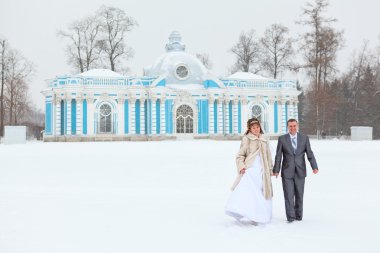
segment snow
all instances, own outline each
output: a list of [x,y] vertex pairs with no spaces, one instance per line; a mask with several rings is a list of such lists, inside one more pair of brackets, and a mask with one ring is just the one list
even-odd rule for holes
[[87,71],[80,74],[77,76],[88,77],[97,77],[112,78],[116,77],[117,78],[125,78],[124,76],[113,71],[108,69],[93,69],[88,71]]
[[233,79],[250,80],[268,80],[268,78],[263,77],[259,75],[249,72],[237,72],[233,74],[229,76],[228,75],[228,79]]
[[204,85],[198,84],[185,84],[187,85],[179,84],[167,84],[167,87],[170,88],[178,89],[183,90],[190,90],[194,91],[195,90],[204,89]]
[[[237,141],[185,140],[180,141],[144,142],[57,143],[30,142],[26,144],[0,145],[0,253],[21,253],[146,252],[299,252],[379,252],[377,240],[380,235],[380,205],[379,201],[380,185],[378,181],[380,174],[377,156],[380,152],[380,141],[320,141],[312,140],[311,144],[319,165],[320,173],[316,175],[309,174],[306,180],[304,212],[304,221],[286,224],[281,178],[272,178],[274,191],[272,222],[264,227],[236,223],[232,218],[224,214],[224,206],[230,193],[229,189],[235,177],[234,157],[239,146]],[[271,145],[275,148],[276,142],[272,141]]]
[[185,52],[179,51],[171,51],[173,52],[168,52],[162,55],[155,60],[151,68],[146,67],[147,75],[158,75],[164,73],[170,75],[174,70],[177,65],[181,64],[185,64],[192,71],[191,74],[193,76],[202,76],[208,72],[207,68],[205,67],[199,59],[192,55]]

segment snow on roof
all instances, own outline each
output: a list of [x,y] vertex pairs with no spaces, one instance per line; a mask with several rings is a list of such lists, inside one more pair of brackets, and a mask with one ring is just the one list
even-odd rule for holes
[[250,72],[237,72],[233,74],[229,76],[228,75],[228,79],[234,79],[251,80],[265,80],[269,79],[262,76],[255,74],[254,74]]
[[93,69],[86,72],[79,74],[79,76],[86,77],[124,77],[124,76],[120,74],[115,72],[108,69]]
[[185,84],[187,85],[179,84],[167,84],[167,87],[172,88],[183,90],[189,90],[204,89],[204,86],[200,84]]
[[[193,72],[195,71],[200,72],[197,74],[201,75],[206,74],[208,70],[202,63],[199,59],[192,55],[185,52],[179,51],[174,51],[172,52],[168,52],[162,55],[155,60],[154,64],[146,67],[148,71],[152,72],[152,74],[157,75],[167,71],[171,72],[173,68],[177,66],[178,64],[183,63],[187,65]],[[193,75],[196,73],[192,73]]]

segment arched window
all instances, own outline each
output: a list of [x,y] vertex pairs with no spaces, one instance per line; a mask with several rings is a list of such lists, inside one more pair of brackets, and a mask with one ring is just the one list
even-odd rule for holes
[[250,116],[255,117],[258,119],[259,119],[260,122],[263,122],[263,112],[261,106],[257,105],[254,105],[252,108],[252,115]]
[[176,123],[177,133],[193,133],[193,111],[191,107],[187,105],[182,105],[178,107],[176,115]]
[[251,117],[256,117],[261,122],[261,126],[262,126],[264,132],[267,132],[268,130],[268,123],[265,116],[265,113],[262,106],[258,105],[253,105],[252,109],[251,110]]
[[110,105],[108,104],[102,104],[99,109],[99,125],[98,129],[99,133],[112,133],[112,109]]

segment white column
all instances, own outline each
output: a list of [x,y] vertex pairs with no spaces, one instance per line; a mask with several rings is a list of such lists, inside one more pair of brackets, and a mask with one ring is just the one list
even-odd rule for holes
[[280,100],[282,101],[278,101],[278,124],[279,132],[281,133],[285,133],[286,129],[285,114],[285,100]]
[[135,113],[136,107],[135,108],[136,103],[136,99],[134,97],[132,98],[128,98],[129,108],[129,129],[130,134],[136,134],[136,111]]
[[140,134],[144,135],[145,133],[145,112],[144,108],[145,110],[144,104],[145,106],[145,100],[144,98],[140,98]]
[[160,128],[161,134],[166,134],[166,118],[165,111],[166,113],[165,106],[165,98],[161,98],[160,101]]
[[54,120],[55,128],[55,135],[59,136],[61,133],[61,99],[56,98],[55,103],[55,122]]
[[156,111],[157,109],[157,98],[153,97],[151,99],[152,107],[151,105],[152,110],[151,115],[152,115],[151,122],[152,134],[157,134],[157,123],[156,119],[157,115]]
[[95,134],[94,121],[94,112],[95,114],[94,105],[94,98],[89,97],[91,98],[86,98],[87,102],[87,134],[89,135],[93,135]]
[[238,100],[236,99],[233,100],[232,108],[233,118],[232,117],[233,123],[232,121],[233,125],[233,134],[238,134]]
[[280,99],[278,99],[277,102],[277,110],[278,126],[278,133],[281,134],[283,129],[282,116],[282,103]]
[[214,103],[215,99],[213,98],[209,98],[209,128],[209,134],[216,134],[214,130]]
[[76,134],[78,135],[82,135],[83,131],[83,124],[82,120],[83,118],[82,113],[82,109],[83,99],[81,98],[76,98]]
[[269,133],[274,133],[274,98],[269,98],[268,103],[269,101],[268,112],[268,118],[267,118],[269,129]]
[[71,135],[71,100],[73,99],[70,98],[66,99],[67,107],[66,105],[67,111],[66,116],[67,114],[66,120],[67,118],[66,123],[66,135]]
[[223,123],[224,125],[223,118],[223,101],[220,97],[217,101],[218,102],[217,104],[217,108],[218,118],[217,116],[218,124],[217,123],[218,130],[218,134],[224,134],[223,131]]
[[241,111],[242,109],[241,115],[241,119],[242,133],[246,133],[245,132],[247,129],[247,122],[250,116],[250,113],[248,107],[248,100],[245,98],[243,98],[241,102]]
[[229,131],[229,100],[226,99],[224,102],[225,114],[225,123],[224,121],[225,127],[225,134],[230,134]]
[[125,99],[123,97],[119,97],[118,99],[117,110],[117,118],[118,122],[117,127],[117,134],[120,135],[124,135],[124,105]]

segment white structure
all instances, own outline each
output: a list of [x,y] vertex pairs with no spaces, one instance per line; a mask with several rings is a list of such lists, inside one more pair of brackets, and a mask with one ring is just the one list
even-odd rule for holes
[[26,126],[4,126],[4,136],[3,140],[4,144],[25,144],[26,142]]
[[185,47],[178,32],[173,32],[169,38],[169,42],[166,46],[166,53],[157,59],[152,65],[144,68],[144,77],[126,77],[112,71],[103,69],[96,69],[73,76],[60,76],[47,81],[49,88],[43,92],[46,102],[46,123],[44,140],[48,141],[87,140],[105,139],[110,140],[119,140],[157,138],[174,138],[179,135],[187,135],[197,138],[236,138],[243,134],[246,128],[246,123],[249,118],[255,116],[261,120],[265,132],[271,135],[278,135],[286,132],[286,122],[288,118],[298,118],[297,108],[299,92],[294,81],[269,79],[250,73],[238,72],[226,78],[219,79],[215,76],[195,57],[185,52]]
[[372,140],[373,138],[373,129],[372,127],[362,126],[352,126],[351,129],[351,140],[355,141],[362,140]]

